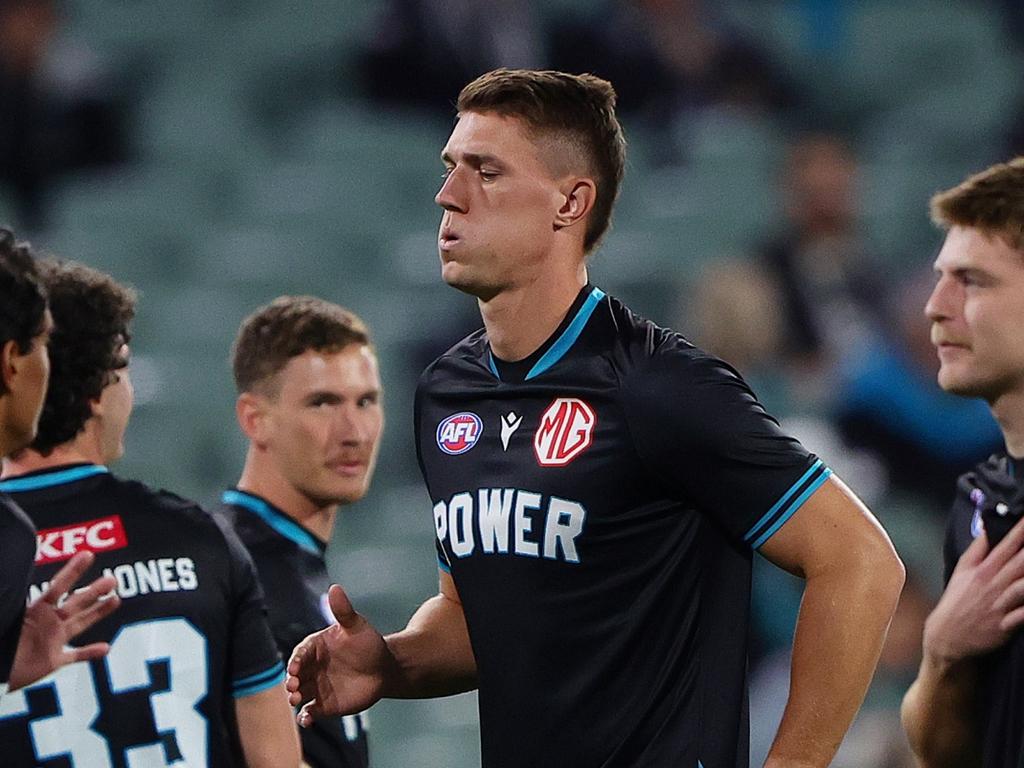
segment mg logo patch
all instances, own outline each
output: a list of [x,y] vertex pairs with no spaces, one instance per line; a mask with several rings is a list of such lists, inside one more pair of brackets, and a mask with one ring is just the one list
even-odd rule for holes
[[566,466],[592,443],[594,426],[596,426],[596,414],[589,404],[577,398],[556,398],[541,416],[540,424],[534,436],[534,447],[537,460],[541,466]]
[[436,433],[436,440],[439,447],[442,451],[450,455],[456,455],[464,453],[474,446],[483,430],[482,420],[475,414],[470,412],[462,412],[447,417],[439,423]]
[[59,528],[46,529],[37,531],[37,551],[35,559],[36,565],[63,561],[69,559],[80,551],[91,551],[97,554],[127,546],[128,541],[119,514]]

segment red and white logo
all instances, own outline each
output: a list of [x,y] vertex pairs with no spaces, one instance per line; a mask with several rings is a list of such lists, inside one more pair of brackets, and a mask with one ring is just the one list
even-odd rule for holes
[[128,542],[119,514],[88,521],[65,527],[40,530],[37,533],[37,550],[35,561],[37,565],[63,561],[69,559],[80,551],[104,552],[125,547]]
[[534,436],[534,449],[539,464],[543,466],[566,466],[592,443],[594,429],[596,425],[596,414],[589,404],[577,398],[556,398],[541,416],[540,424]]
[[440,449],[449,455],[458,455],[471,449],[476,443],[483,429],[482,421],[476,414],[469,412],[462,412],[447,417],[439,423],[436,433],[436,440]]

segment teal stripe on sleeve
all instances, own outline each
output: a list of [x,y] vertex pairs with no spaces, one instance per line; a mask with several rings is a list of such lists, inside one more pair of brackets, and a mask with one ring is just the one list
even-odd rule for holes
[[278,685],[285,679],[285,671],[283,663],[279,660],[274,666],[265,671],[233,682],[232,687],[232,694],[235,699],[253,695]]
[[743,538],[744,542],[749,542],[756,537],[762,527],[769,524],[773,518],[806,481],[810,478],[823,466],[823,462],[819,458],[783,495],[748,531]]
[[832,473],[831,469],[826,468],[789,507],[768,530],[763,533],[757,540],[752,543],[751,548],[756,549],[762,546],[783,524],[789,520],[792,516],[803,504],[828,478]]

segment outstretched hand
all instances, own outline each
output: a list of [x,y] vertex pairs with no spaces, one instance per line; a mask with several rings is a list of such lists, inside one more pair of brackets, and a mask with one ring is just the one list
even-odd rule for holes
[[109,651],[108,643],[96,643],[77,648],[66,646],[69,641],[115,610],[120,604],[119,596],[111,593],[115,586],[115,578],[108,576],[99,578],[83,589],[72,594],[62,603],[59,602],[94,562],[96,556],[88,551],[78,553],[54,576],[45,592],[27,607],[9,680],[11,690],[29,685],[67,664],[99,658]]
[[937,658],[950,662],[992,651],[1005,643],[1016,629],[1024,624],[1024,524],[1018,522],[996,546],[990,549],[985,533],[978,536],[962,555],[938,604],[927,621],[924,636],[925,651]]
[[339,585],[331,585],[328,594],[329,606],[338,623],[306,637],[294,650],[288,663],[286,685],[291,706],[303,705],[297,717],[300,726],[308,727],[314,718],[357,713],[367,709],[382,697],[388,677],[396,670],[396,663],[380,633],[364,618],[354,610],[344,590]]

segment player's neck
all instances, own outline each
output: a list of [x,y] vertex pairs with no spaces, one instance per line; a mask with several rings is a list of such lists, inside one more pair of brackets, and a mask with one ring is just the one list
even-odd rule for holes
[[1005,393],[989,405],[1002,431],[1008,452],[1015,458],[1024,458],[1024,390]]
[[581,262],[575,270],[554,276],[546,275],[541,279],[502,292],[486,302],[480,301],[479,306],[492,352],[501,360],[512,362],[522,360],[538,349],[551,335],[562,321],[579,292],[588,281],[585,262]]
[[271,469],[264,471],[258,466],[260,462],[249,459],[236,486],[239,490],[260,497],[311,532],[321,541],[328,542],[332,536],[338,504],[320,505],[297,490]]
[[74,464],[88,463],[97,464],[104,464],[103,458],[97,451],[89,449],[88,445],[80,445],[78,439],[57,447],[47,455],[43,455],[31,449],[25,449],[3,460],[3,477],[16,476],[32,472]]

